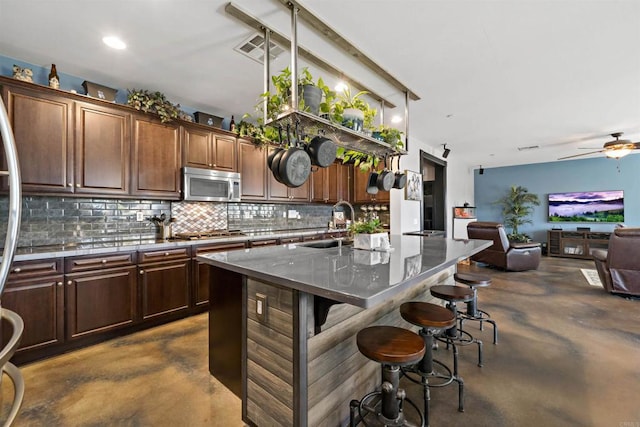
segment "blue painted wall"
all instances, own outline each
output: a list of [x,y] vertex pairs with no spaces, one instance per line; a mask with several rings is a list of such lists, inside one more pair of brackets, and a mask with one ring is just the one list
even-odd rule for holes
[[[492,203],[504,196],[510,187],[519,185],[528,189],[530,193],[537,194],[541,202],[540,206],[534,206],[534,212],[530,218],[533,222],[522,227],[520,231],[529,234],[535,241],[546,242],[546,233],[553,225],[547,219],[548,212],[547,197],[549,193],[587,191],[624,190],[625,225],[640,227],[640,154],[631,154],[619,160],[609,159],[604,157],[506,167],[492,168],[485,168],[483,175],[479,175],[478,169],[474,173],[474,186],[476,211],[479,221],[503,221],[500,207]],[[589,226],[594,231],[612,231],[616,224],[554,223],[553,226],[560,226],[565,230],[575,230],[577,226]]]

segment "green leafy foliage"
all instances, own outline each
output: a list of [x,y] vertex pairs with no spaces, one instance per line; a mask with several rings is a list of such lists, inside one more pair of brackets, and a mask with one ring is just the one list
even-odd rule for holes
[[368,94],[368,91],[362,91],[358,92],[354,95],[352,95],[350,87],[347,87],[344,91],[338,94],[331,113],[332,120],[337,123],[343,123],[343,118],[344,110],[351,108],[361,110],[364,114],[364,121],[363,125],[365,129],[371,130],[374,128],[373,123],[378,110],[370,107],[368,103],[361,98],[364,95]]
[[178,118],[180,113],[180,104],[175,105],[166,99],[165,95],[159,91],[153,92],[146,90],[129,89],[128,91],[127,104],[138,110],[159,115],[162,123],[166,123]]
[[532,222],[529,217],[533,211],[533,206],[540,205],[539,197],[535,194],[529,193],[527,188],[520,186],[511,186],[507,194],[493,203],[501,205],[504,221],[504,225],[512,230],[508,235],[509,240],[522,242],[531,239],[528,235],[518,232],[518,227]]
[[379,218],[372,218],[367,220],[361,221],[357,221],[352,223],[349,228],[349,232],[353,234],[371,234],[380,233],[384,231],[381,222]]

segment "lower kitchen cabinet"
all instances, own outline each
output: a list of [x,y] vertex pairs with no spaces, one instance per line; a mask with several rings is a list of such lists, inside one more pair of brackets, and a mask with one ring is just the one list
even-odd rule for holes
[[198,261],[196,257],[205,253],[209,253],[242,249],[246,247],[245,242],[237,242],[233,243],[228,243],[205,245],[199,246],[194,248],[193,271],[194,271],[193,290],[193,305],[197,307],[202,306],[207,306],[209,302],[210,270],[209,265]]
[[[39,350],[64,342],[64,293],[62,259],[57,259],[16,262],[12,265],[2,299],[2,306],[17,313],[24,320],[24,332],[16,355],[26,352]],[[7,325],[3,325],[2,332],[3,346],[13,333]]]
[[140,252],[138,277],[141,296],[141,313],[144,320],[189,310],[190,255],[190,248],[186,248],[171,249],[158,251]]

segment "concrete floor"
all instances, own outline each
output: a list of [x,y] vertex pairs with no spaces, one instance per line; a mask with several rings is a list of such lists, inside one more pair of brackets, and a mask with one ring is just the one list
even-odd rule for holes
[[[491,329],[488,325],[482,333],[471,322],[468,329],[484,341],[484,367],[478,367],[475,346],[460,349],[460,372],[466,383],[465,413],[457,412],[457,387],[451,386],[432,390],[431,426],[583,426],[640,427],[640,302],[606,294],[602,288],[589,286],[579,268],[594,268],[593,262],[545,257],[539,269],[532,272],[508,273],[476,266],[460,266],[459,270],[480,271],[493,277],[492,287],[480,289],[480,306],[491,313],[499,327],[499,345],[491,345]],[[197,316],[22,367],[27,392],[16,426],[242,426],[240,400],[209,375],[207,360],[207,314]],[[414,400],[420,402],[421,390],[404,379],[402,384]],[[11,397],[10,381],[4,381],[2,387],[4,402]],[[451,355],[440,347],[435,356],[449,363]]]

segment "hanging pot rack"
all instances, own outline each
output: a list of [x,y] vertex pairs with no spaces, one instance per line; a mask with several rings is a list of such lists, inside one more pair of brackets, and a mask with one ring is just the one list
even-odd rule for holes
[[[298,68],[297,64],[299,55],[310,62],[334,73],[347,77],[344,73],[305,49],[298,46],[297,35],[297,20],[300,10],[304,10],[304,18],[308,21],[313,20],[312,24],[314,28],[322,28],[324,32],[331,30],[333,36],[338,34],[297,3],[281,0],[291,11],[291,40],[273,30],[259,20],[232,3],[228,3],[225,7],[225,11],[251,27],[264,32],[264,92],[270,92],[270,44],[272,36],[281,46],[289,42],[291,46],[291,108],[273,120],[269,120],[266,116],[266,104],[264,110],[264,123],[280,127],[297,126],[307,135],[321,135],[330,139],[339,146],[379,157],[405,154],[408,143],[408,104],[410,99],[420,99],[416,94],[407,88],[376,64],[374,69],[370,65],[375,63],[360,51],[356,57],[362,57],[366,59],[363,63],[382,75],[385,80],[396,87],[401,87],[405,95],[405,149],[394,149],[384,142],[306,112],[297,110],[298,100]],[[352,83],[366,91],[381,104],[381,118],[383,122],[385,107],[396,107],[392,103],[358,83],[354,79],[348,78]],[[345,40],[340,39],[351,47],[347,51],[352,54],[355,47]],[[345,48],[345,43],[339,43],[338,47]]]

